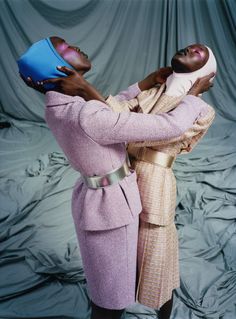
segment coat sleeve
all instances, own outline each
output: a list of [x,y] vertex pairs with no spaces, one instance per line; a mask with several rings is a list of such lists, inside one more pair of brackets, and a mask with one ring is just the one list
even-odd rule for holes
[[213,121],[215,116],[215,112],[213,108],[211,106],[207,105],[206,104],[206,108],[201,113],[197,119],[190,128],[185,131],[182,135],[175,137],[165,141],[161,140],[151,141],[132,142],[132,146],[137,147],[154,147],[160,145],[166,144],[170,145],[179,142],[183,142],[183,147],[181,151],[181,153],[183,153],[190,152],[194,147],[206,133]]
[[138,83],[136,83],[130,86],[125,90],[120,92],[120,93],[113,97],[117,100],[120,101],[127,101],[132,99],[136,97],[141,91],[138,85]]
[[215,117],[215,113],[214,109],[210,106],[208,104],[208,112],[197,120],[192,127],[183,134],[183,141],[187,140],[187,143],[183,143],[182,150],[181,148],[180,154],[184,153],[188,153],[192,151],[193,149],[204,136],[207,132],[213,122],[213,121]]
[[139,107],[139,103],[137,98],[134,98],[130,100],[126,100],[120,101],[116,99],[117,98],[112,96],[112,95],[109,95],[106,100],[107,105],[115,112],[125,112],[138,111]]
[[136,83],[130,86],[129,86],[127,90],[123,91],[121,91],[118,95],[114,96],[110,95],[106,98],[106,102],[109,107],[115,112],[125,112],[136,111],[139,105],[138,101],[136,97],[141,91],[138,85],[138,83]]
[[106,100],[106,102],[111,109],[116,112],[131,112],[150,113],[150,111],[156,103],[162,92],[163,92],[164,86],[160,88],[155,87],[141,92],[136,96],[136,97],[129,100],[124,100],[120,101],[116,96],[109,95]]
[[130,112],[117,113],[112,111],[106,104],[98,101],[92,100],[86,103],[81,110],[79,116],[79,124],[84,131],[91,139],[100,144],[106,145],[110,144],[126,142],[144,141],[167,140],[180,136],[188,129],[191,127],[200,114],[208,105],[198,97],[187,95],[181,102],[178,108],[166,114],[142,114]]

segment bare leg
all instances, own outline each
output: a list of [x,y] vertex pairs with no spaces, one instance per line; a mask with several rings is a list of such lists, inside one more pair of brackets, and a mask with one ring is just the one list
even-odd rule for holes
[[119,310],[115,310],[102,308],[96,305],[92,302],[91,304],[92,308],[91,319],[120,319],[121,316],[124,310],[124,309]]
[[169,319],[171,314],[173,302],[173,294],[171,298],[171,299],[166,302],[160,309],[158,313],[159,314],[159,318],[162,319]]

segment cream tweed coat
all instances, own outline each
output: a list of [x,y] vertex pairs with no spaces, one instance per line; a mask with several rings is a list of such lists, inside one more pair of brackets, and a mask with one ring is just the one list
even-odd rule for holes
[[[140,222],[138,246],[138,261],[139,277],[137,291],[137,300],[143,304],[153,308],[159,308],[167,301],[171,298],[172,290],[179,286],[178,236],[174,222],[176,199],[176,181],[173,173],[172,168],[168,168],[152,163],[145,162],[131,157],[132,165],[135,169],[138,177],[138,184],[140,192],[142,205],[142,211],[140,215]],[[190,152],[197,143],[204,135],[212,123],[215,115],[214,109],[209,104],[203,113],[198,118],[191,128],[186,131],[182,136],[164,141],[147,142],[149,141],[133,143],[129,144],[128,150],[147,147],[175,157],[179,154]],[[168,112],[177,106],[184,96],[178,97],[171,97],[164,94],[165,84],[158,88],[154,88],[140,93],[136,98],[129,101],[118,102],[113,96],[108,96],[107,101],[108,105],[116,112],[126,112],[133,111],[154,114]]]

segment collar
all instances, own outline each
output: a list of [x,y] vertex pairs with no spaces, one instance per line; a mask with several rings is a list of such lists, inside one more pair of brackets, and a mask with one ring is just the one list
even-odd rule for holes
[[46,92],[46,97],[45,104],[46,102],[46,107],[57,106],[74,102],[80,102],[85,103],[86,102],[82,97],[78,96],[71,96],[60,93],[53,91],[50,91]]

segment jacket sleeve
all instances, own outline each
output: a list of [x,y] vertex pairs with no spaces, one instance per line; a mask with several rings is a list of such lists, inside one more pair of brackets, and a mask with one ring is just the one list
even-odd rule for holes
[[120,101],[116,99],[118,98],[111,96],[113,95],[109,95],[106,100],[107,105],[115,112],[125,112],[138,111],[139,107],[139,103],[137,98],[134,98],[130,100],[126,100]]
[[139,105],[136,97],[141,91],[137,83],[133,84],[128,89],[119,93],[118,95],[114,96],[110,95],[106,98],[106,102],[109,107],[115,112],[125,112],[136,111]]
[[[213,121],[215,116],[215,112],[213,108],[211,106],[207,105],[201,113],[197,119],[190,128],[185,131],[182,135],[175,137],[165,141],[161,140],[151,141],[134,142],[133,141],[132,146],[137,147],[154,147],[160,145],[166,144],[170,145],[175,143],[178,142],[183,142],[183,148],[181,152],[182,153],[190,152],[193,148],[200,140],[206,133]],[[188,146],[184,147],[184,145],[185,144]]]
[[136,97],[141,91],[138,85],[138,83],[135,83],[127,88],[126,90],[122,91],[118,94],[114,96],[115,99],[121,102],[122,101],[130,100]]
[[126,142],[144,141],[167,140],[180,136],[188,129],[192,126],[195,121],[208,105],[199,98],[188,95],[181,102],[178,108],[169,113],[156,115],[157,114],[142,114],[130,112],[117,113],[112,111],[106,104],[98,101],[92,100],[86,103],[80,111],[79,119],[79,123],[81,127],[88,136],[97,143],[105,145],[110,144]]
[[181,148],[180,154],[185,153],[191,152],[193,149],[204,136],[207,132],[213,122],[213,121],[215,117],[215,112],[213,108],[209,105],[208,106],[208,113],[198,119],[191,128],[184,133],[184,137],[183,141],[187,140],[185,141],[188,143],[183,143],[182,150]]

